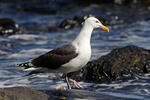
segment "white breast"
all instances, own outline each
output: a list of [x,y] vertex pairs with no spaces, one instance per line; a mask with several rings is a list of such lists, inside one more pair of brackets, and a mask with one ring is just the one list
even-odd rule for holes
[[63,65],[62,64],[61,70],[66,69],[64,70],[66,73],[76,71],[80,69],[86,65],[90,59],[91,55],[91,49],[90,45],[86,43],[86,46],[85,44],[83,45],[81,44],[75,47],[78,47],[76,48],[77,50],[75,51],[79,53],[78,56],[67,63]]
[[63,73],[66,73],[76,71],[80,69],[87,64],[90,59],[91,55],[91,51],[90,40],[93,29],[93,27],[87,22],[86,21],[82,28],[79,34],[76,38],[72,43],[72,45],[74,45],[76,49],[76,53],[78,53],[78,56],[68,62],[69,63],[63,64],[60,68],[62,72],[63,70]]

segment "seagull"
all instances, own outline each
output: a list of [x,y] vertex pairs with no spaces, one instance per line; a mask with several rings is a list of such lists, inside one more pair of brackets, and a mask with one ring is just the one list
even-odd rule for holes
[[63,75],[67,84],[68,89],[71,89],[71,86],[69,82],[70,81],[78,88],[84,88],[79,83],[72,79],[67,76],[68,73],[73,72],[79,70],[85,66],[87,64],[91,57],[91,46],[90,42],[91,36],[93,29],[98,28],[100,28],[107,32],[109,32],[109,28],[103,25],[97,18],[93,17],[88,17],[84,22],[81,30],[78,35],[71,43],[54,49],[48,52],[33,59],[28,62],[22,63],[17,65],[24,67],[24,70],[27,71],[31,71],[30,73],[42,72],[59,73],[63,73]]

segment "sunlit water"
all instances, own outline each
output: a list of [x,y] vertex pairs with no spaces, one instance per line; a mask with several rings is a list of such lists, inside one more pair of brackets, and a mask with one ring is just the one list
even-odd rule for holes
[[[22,62],[27,61],[54,48],[58,47],[71,42],[76,36],[79,32],[81,28],[74,28],[67,30],[62,30],[55,32],[43,32],[24,30],[24,34],[15,35],[7,36],[0,36],[0,87],[25,86],[38,89],[48,89],[53,88],[56,86],[66,86],[64,80],[60,78],[61,74],[44,73],[36,75],[24,76],[29,72],[22,72],[19,67],[16,66],[16,64]],[[150,20],[139,20],[141,21],[136,21],[130,24],[122,25],[122,28],[118,28],[118,25],[109,26],[111,32],[107,33],[99,29],[94,30],[92,37],[91,43],[92,51],[92,56],[91,60],[96,59],[110,52],[114,48],[122,46],[133,45],[139,46],[150,50]],[[109,83],[104,83],[98,84],[92,83],[80,82],[85,88],[85,90],[95,91],[100,93],[105,94],[116,97],[120,97],[130,99],[150,99],[150,74],[146,74],[141,76],[137,76],[135,79],[131,79],[123,81],[116,81]],[[32,14],[32,16],[26,12],[22,12],[22,15],[15,12],[13,12],[17,15],[12,15],[11,13],[6,11],[8,13],[0,13],[0,17],[8,17],[12,18],[23,28],[34,27],[35,22],[37,26],[44,25],[52,25],[66,18],[65,14],[71,12],[64,12],[60,14],[52,15],[44,15]],[[23,16],[28,14],[29,16],[25,17]]]

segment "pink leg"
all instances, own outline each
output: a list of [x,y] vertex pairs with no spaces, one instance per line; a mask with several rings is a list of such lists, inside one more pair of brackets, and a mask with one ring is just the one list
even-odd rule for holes
[[71,87],[69,83],[69,77],[68,79],[67,75],[65,75],[65,80],[67,84],[69,90],[70,88],[71,90]]
[[[65,79],[65,80],[67,84],[68,89],[72,89],[71,88],[69,81],[69,77],[68,79],[67,74],[63,74],[62,78],[64,75]],[[66,88],[64,87],[55,87],[56,90],[66,90]]]
[[70,81],[78,88],[83,88],[83,86],[82,86],[77,82],[74,80],[69,78]]

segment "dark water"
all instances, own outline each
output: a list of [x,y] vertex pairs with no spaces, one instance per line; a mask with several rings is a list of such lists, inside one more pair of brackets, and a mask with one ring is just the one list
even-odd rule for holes
[[[39,31],[35,28],[54,26],[58,24],[62,21],[67,18],[71,18],[75,16],[83,16],[89,14],[96,14],[105,18],[109,20],[110,22],[108,26],[110,28],[110,32],[108,33],[98,29],[94,30],[92,37],[91,43],[92,47],[92,59],[95,59],[110,52],[114,48],[122,46],[133,45],[139,46],[150,50],[150,15],[150,10],[148,10],[148,7],[138,6],[121,6],[109,4],[110,5],[98,5],[94,4],[89,6],[83,7],[74,7],[74,5],[64,7],[62,1],[55,5],[55,2],[46,3],[46,2],[41,3],[27,2],[12,2],[0,2],[0,18],[6,17],[12,19],[17,22],[23,31],[23,34],[14,35],[8,36],[0,36],[0,87],[25,86],[26,86],[38,89],[46,89],[53,88],[59,85],[66,86],[63,80],[58,77],[60,74],[54,75],[56,74],[49,73],[35,75],[25,76],[28,73],[20,71],[16,64],[22,62],[29,60],[52,49],[57,47],[71,42],[76,36],[79,33],[80,29],[79,27],[65,30],[63,29],[56,31],[51,31],[45,30]],[[104,83],[100,84],[79,82],[84,86],[86,90],[95,91],[100,93],[109,95],[115,97],[120,97],[126,99],[137,99],[141,100],[145,99],[150,99],[150,74],[146,74],[144,75],[138,76],[134,79],[123,80],[110,83]],[[39,12],[36,10],[29,10],[26,8],[33,8],[40,8],[44,9],[46,13]],[[49,9],[55,10],[52,13]]]

